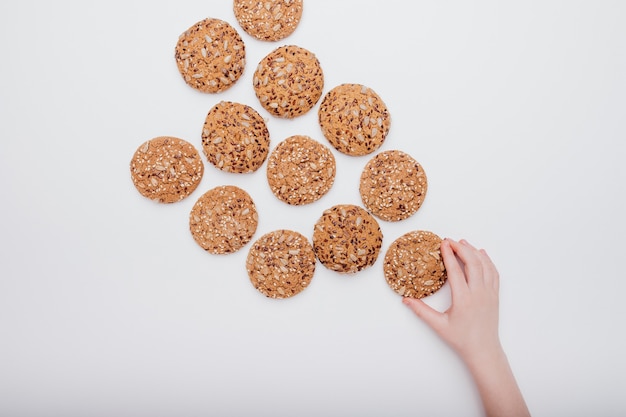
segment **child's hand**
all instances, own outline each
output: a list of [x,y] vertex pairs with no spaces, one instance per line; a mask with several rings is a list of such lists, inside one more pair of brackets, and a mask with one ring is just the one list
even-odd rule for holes
[[420,299],[404,298],[403,302],[408,306],[466,361],[485,353],[493,353],[500,348],[498,332],[498,305],[499,275],[494,264],[484,250],[478,250],[464,240],[457,242],[446,238],[441,244],[441,251],[451,289],[452,302],[450,308],[442,313],[432,309]]
[[478,250],[464,240],[457,242],[447,239],[441,242],[441,251],[451,289],[451,306],[443,313],[436,311],[419,299],[406,298],[402,300],[447,343],[456,351],[467,366],[477,385],[487,416],[529,417],[529,412],[500,343],[498,331],[499,301],[499,275],[493,263],[484,250]]

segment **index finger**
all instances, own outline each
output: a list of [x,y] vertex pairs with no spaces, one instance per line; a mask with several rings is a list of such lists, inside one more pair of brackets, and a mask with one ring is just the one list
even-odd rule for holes
[[452,240],[447,238],[441,241],[440,248],[447,274],[447,278],[450,284],[452,297],[456,294],[462,293],[468,290],[465,274],[456,257],[454,249],[452,245],[457,243]]
[[477,250],[467,242],[463,240],[456,242],[451,242],[451,246],[455,253],[463,263],[464,266],[465,278],[469,287],[475,284],[484,284],[483,275],[484,271],[483,266],[483,261]]

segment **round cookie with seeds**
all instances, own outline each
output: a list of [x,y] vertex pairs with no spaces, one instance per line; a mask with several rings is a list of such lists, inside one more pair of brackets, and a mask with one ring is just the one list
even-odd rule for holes
[[256,171],[264,162],[269,152],[270,135],[264,119],[252,107],[239,103],[227,101],[222,101],[210,109],[205,119],[202,134],[202,140],[203,150],[209,162],[223,171],[237,173],[248,173]]
[[271,115],[282,118],[293,118],[303,115],[313,108],[321,96],[324,84],[324,75],[319,61],[313,53],[302,47],[290,45],[277,48],[264,57],[258,65],[253,77],[253,86],[255,93],[261,104]]
[[135,187],[143,196],[162,203],[171,203],[179,201],[190,195],[198,186],[203,176],[204,166],[199,153],[194,146],[185,140],[174,137],[163,136],[154,138],[143,143],[135,152],[130,163],[131,178]]
[[365,166],[360,178],[360,185],[359,189],[362,201],[365,207],[376,216],[387,221],[399,221],[407,218],[414,214],[421,206],[425,198],[428,184],[426,175],[422,167],[413,157],[399,150],[391,150],[377,154]]
[[402,297],[421,298],[433,294],[441,288],[447,279],[447,274],[440,252],[441,238],[432,232],[421,230],[407,233],[395,240],[390,246],[385,255],[383,268],[385,278],[389,286]]
[[351,156],[360,156],[372,153],[382,145],[386,138],[390,129],[391,120],[388,108],[378,94],[372,89],[360,84],[341,84],[330,90],[323,98],[318,111],[319,124],[325,137],[338,151]]
[[301,19],[303,7],[303,0],[267,0],[263,1],[253,0],[234,0],[233,4],[233,8],[236,19],[245,32],[257,39],[264,41],[277,41],[285,38],[294,32]]
[[175,48],[175,58],[178,69],[184,80],[187,84],[197,90],[207,93],[218,93],[228,89],[242,76],[245,66],[245,45],[239,34],[228,22],[214,18],[207,18],[196,23],[180,35]]
[[225,254],[235,252],[240,249],[249,242],[256,231],[258,224],[258,216],[255,204],[249,194],[244,190],[238,187],[230,185],[216,187],[208,191],[200,197],[194,205],[190,213],[189,220],[190,231],[195,241],[208,252],[214,254]]
[[264,235],[254,242],[249,251],[246,263],[246,268],[251,282],[256,289],[269,298],[284,299],[298,294],[308,287],[314,275],[316,260],[313,248],[306,237],[296,231],[288,230],[277,230]]
[[373,265],[378,257],[382,243],[383,235],[378,223],[374,217],[364,209],[358,206],[349,204],[336,205],[325,211],[315,224],[313,238],[313,245],[316,256],[326,268],[342,273],[355,273]]
[[336,163],[333,155],[329,148],[308,136],[296,135],[287,138],[276,146],[268,159],[267,172],[267,179],[271,190],[278,199],[290,205],[304,205],[316,201],[328,192],[333,185],[336,173]]

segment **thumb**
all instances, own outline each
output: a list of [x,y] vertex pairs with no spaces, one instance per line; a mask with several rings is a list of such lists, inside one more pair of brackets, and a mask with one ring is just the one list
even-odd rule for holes
[[418,317],[437,332],[441,326],[441,323],[443,319],[443,314],[437,311],[425,303],[420,299],[404,297],[402,301],[405,305],[409,307]]

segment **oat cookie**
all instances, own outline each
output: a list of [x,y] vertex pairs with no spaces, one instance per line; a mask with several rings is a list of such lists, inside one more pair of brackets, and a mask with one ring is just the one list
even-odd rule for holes
[[178,138],[165,136],[154,138],[143,143],[135,152],[130,163],[131,178],[136,188],[143,196],[162,203],[171,203],[179,201],[190,195],[198,186],[203,176],[204,166],[199,153],[193,145],[186,141]]
[[258,224],[258,216],[255,204],[249,194],[244,190],[238,187],[230,185],[216,187],[208,191],[199,198],[191,210],[189,218],[190,231],[195,241],[208,252],[214,254],[223,254],[235,252],[249,242],[256,231]]
[[447,273],[442,259],[440,250],[441,238],[432,232],[421,230],[417,230],[405,234],[394,241],[390,246],[385,255],[383,268],[385,278],[390,287],[401,296],[415,298],[422,298],[432,294],[441,288],[447,279]]
[[282,201],[292,205],[302,205],[314,202],[327,193],[333,185],[336,173],[336,163],[333,155],[329,148],[308,136],[296,135],[287,138],[276,146],[268,159],[267,172],[267,180],[274,195]]
[[348,204],[334,206],[324,212],[314,226],[313,245],[316,256],[325,267],[341,273],[354,273],[364,269],[374,264],[379,254],[383,238],[382,232],[375,218],[364,209],[359,206]]
[[179,36],[175,49],[175,58],[179,71],[188,85],[200,91],[207,93],[218,93],[228,89],[241,77],[245,67],[245,45],[239,34],[228,22],[213,18],[207,18],[196,23]]
[[338,151],[351,156],[360,156],[372,153],[382,145],[390,129],[391,119],[386,105],[375,91],[361,84],[341,84],[330,90],[323,98],[318,111],[318,120],[324,136]]
[[291,34],[295,30],[299,23],[302,15],[303,5],[303,0],[267,0],[263,1],[253,0],[234,0],[233,7],[234,13],[237,20],[245,32],[257,39],[265,41],[277,41],[283,39]]
[[303,291],[310,283],[314,275],[316,260],[312,246],[306,237],[296,231],[288,230],[277,230],[264,235],[254,242],[249,251],[246,263],[247,272],[253,286],[267,297],[281,299],[291,297]]
[[388,221],[399,221],[407,218],[414,214],[421,206],[427,193],[427,177],[421,165],[409,155],[399,150],[392,150],[378,153],[367,163],[361,175],[359,190],[364,206],[379,218]]
[[270,136],[266,123],[256,110],[244,104],[227,101],[222,101],[211,108],[206,117],[202,133],[202,140],[203,150],[209,162],[221,170],[228,172],[241,173],[248,173],[256,171],[264,162],[269,152]]
[[287,45],[278,48],[266,55],[259,63],[253,77],[253,86],[255,93],[261,104],[273,116],[284,118],[294,118],[308,112],[318,101],[321,96],[324,84],[323,72],[318,59],[313,53],[302,47],[291,45]]

